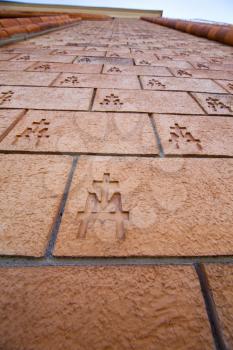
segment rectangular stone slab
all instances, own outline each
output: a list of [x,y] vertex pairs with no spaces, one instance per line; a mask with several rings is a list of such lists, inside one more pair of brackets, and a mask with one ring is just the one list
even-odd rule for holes
[[85,64],[80,64],[60,63],[40,62],[35,63],[37,64],[30,65],[30,66],[27,70],[27,71],[48,72],[62,72],[69,73],[67,72],[74,73],[100,73],[102,69],[102,64],[98,65],[98,64],[93,65]]
[[141,57],[139,58],[135,58],[134,60],[136,65],[142,65],[167,67],[173,67],[183,69],[187,69],[192,67],[191,64],[185,61],[179,60],[174,61],[166,60],[149,59]]
[[1,169],[0,178],[1,185],[0,192],[0,255],[43,256],[50,237],[52,226],[56,218],[71,165],[71,158],[67,156],[37,156],[14,154],[2,155],[0,157],[0,165]]
[[7,86],[0,86],[0,108],[29,108],[33,109],[72,110],[88,110],[92,97],[93,89],[89,88],[75,89],[66,88],[44,87],[29,87]]
[[198,93],[192,93],[192,96],[196,99],[206,112],[207,114],[218,115],[233,115],[233,95],[223,94],[218,94]]
[[32,61],[37,61],[52,62],[71,63],[73,62],[76,57],[74,54],[74,56],[68,55],[46,55],[38,54],[40,55],[27,53],[28,54],[21,54],[16,57],[17,58],[12,59],[12,61],[17,61],[15,62],[22,61],[27,61],[25,62]]
[[21,62],[5,61],[1,61],[0,64],[0,71],[22,71],[31,66],[32,63],[30,62],[25,62],[19,61]]
[[93,157],[81,156],[73,180],[57,240],[54,255],[59,256],[176,256],[233,255],[232,229],[233,225],[232,205],[233,185],[233,159],[197,159],[179,158],[175,159],[143,158]]
[[166,78],[160,77],[159,78],[155,76],[153,77],[144,76],[140,76],[141,82],[142,80],[143,89],[148,90],[160,90],[164,91],[168,90],[177,91],[190,91],[201,92],[222,93],[226,93],[226,91],[213,81],[208,79],[186,79],[170,77]]
[[199,69],[180,69],[170,68],[171,72],[176,76],[178,77],[191,78],[191,77],[196,78],[216,79],[233,79],[233,73],[220,70],[218,71],[212,70],[214,71],[209,70]]
[[213,296],[214,301],[220,322],[224,340],[227,348],[229,349],[233,348],[233,264],[226,265],[220,264],[206,264],[205,267],[209,284],[209,287]]
[[129,266],[89,267],[74,267],[65,267],[7,268],[0,270],[0,282],[2,290],[0,297],[1,316],[0,339],[0,348],[5,349],[19,349],[18,344],[25,349],[30,345],[30,350],[60,349],[81,350],[85,349],[100,350],[108,349],[121,350],[163,349],[176,350],[198,349],[207,350],[213,350],[214,346],[207,315],[197,276],[193,268],[189,266],[181,267],[177,266],[135,267]]
[[98,89],[95,97],[94,104],[92,108],[93,111],[114,111],[135,112],[164,113],[193,114],[203,114],[203,110],[199,106],[196,101],[189,96],[186,92],[157,91],[122,90],[106,89]]
[[155,122],[157,131],[160,138],[165,155],[202,155],[209,156],[213,155],[218,156],[233,156],[233,144],[232,140],[233,128],[233,121],[232,117],[226,117],[222,116],[218,117],[206,116],[182,116],[154,115],[153,117]]
[[118,75],[144,75],[165,76],[171,76],[171,74],[166,67],[161,67],[141,66],[133,66],[113,65],[105,64],[104,66],[103,73]]
[[53,84],[53,86],[72,87],[83,87],[102,88],[131,89],[141,89],[139,81],[137,76],[116,76],[105,74],[68,74],[64,73],[59,76]]
[[45,73],[37,72],[39,73],[33,72],[22,72],[18,71],[16,72],[11,71],[7,72],[0,72],[0,85],[16,85],[21,86],[19,85],[30,86],[48,86],[55,80],[58,75],[58,73]]
[[116,65],[114,64],[121,65],[133,65],[133,61],[132,59],[124,58],[120,58],[102,57],[92,57],[84,56],[80,56],[76,58],[73,63],[76,64],[98,64],[111,64]]
[[78,152],[120,154],[157,154],[159,153],[155,137],[149,117],[145,114],[108,113],[102,112],[74,112],[46,111],[29,111],[21,120],[17,125],[0,144],[0,150],[20,150],[38,152]]

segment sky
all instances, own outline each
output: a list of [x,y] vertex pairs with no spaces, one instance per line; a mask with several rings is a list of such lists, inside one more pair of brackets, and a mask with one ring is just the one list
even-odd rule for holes
[[155,9],[163,10],[163,16],[166,17],[182,18],[187,19],[200,19],[231,23],[233,24],[233,0],[142,0],[72,0],[32,0],[34,1],[26,0],[19,0],[18,2],[30,3],[51,4],[79,5],[82,6],[98,6],[131,8],[146,9]]

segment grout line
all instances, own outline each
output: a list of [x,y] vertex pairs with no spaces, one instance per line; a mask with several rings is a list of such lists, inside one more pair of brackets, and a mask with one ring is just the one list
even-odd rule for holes
[[[37,267],[44,266],[115,266],[149,266],[161,266],[170,265],[174,266],[179,265],[179,266],[188,265],[195,265],[203,263],[208,264],[229,264],[233,266],[233,256],[202,256],[198,257],[180,256],[172,256],[154,257],[142,256],[134,257],[136,256],[122,257],[96,257],[92,256],[82,257],[54,257],[52,254],[52,250],[51,250],[43,257],[11,256],[0,256],[0,268],[9,267],[29,267],[33,266]],[[55,242],[53,240],[53,248]]]
[[95,97],[97,92],[97,88],[94,88],[93,90],[92,97],[90,101],[90,103],[88,111],[91,112],[93,107]]
[[227,347],[225,343],[221,328],[219,319],[214,300],[209,284],[207,275],[205,269],[204,265],[200,263],[196,263],[195,266],[196,272],[198,276],[201,289],[206,308],[206,309],[210,324],[213,338],[215,343],[216,350],[227,350]]
[[137,76],[141,90],[144,90],[143,86],[140,75],[137,75]]
[[154,133],[157,143],[159,149],[159,153],[160,157],[164,158],[165,157],[164,152],[160,138],[156,127],[155,121],[153,117],[153,114],[152,113],[148,113],[149,117]]
[[[48,86],[49,87],[54,87],[53,84],[61,77],[63,73],[62,72],[58,72],[60,73],[57,73],[56,77],[52,80]],[[50,73],[52,72],[48,72],[44,74]]]
[[45,253],[45,257],[48,258],[52,257],[52,253],[55,245],[58,233],[65,207],[69,192],[73,177],[77,164],[78,158],[74,158],[72,164],[65,187],[61,202],[58,213],[53,226],[51,236]]
[[203,111],[205,114],[206,115],[208,116],[208,112],[206,111],[205,110],[203,106],[202,106],[198,100],[199,99],[196,99],[192,92],[187,92],[187,93],[199,106]]

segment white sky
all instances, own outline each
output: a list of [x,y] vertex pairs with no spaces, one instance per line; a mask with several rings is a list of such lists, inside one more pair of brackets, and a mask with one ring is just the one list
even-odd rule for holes
[[95,6],[118,7],[130,8],[147,9],[156,9],[163,10],[163,16],[178,18],[193,19],[203,19],[223,22],[232,23],[233,25],[233,0],[142,0],[73,0],[31,0],[19,0],[18,2],[30,3],[53,4],[78,5],[85,6]]

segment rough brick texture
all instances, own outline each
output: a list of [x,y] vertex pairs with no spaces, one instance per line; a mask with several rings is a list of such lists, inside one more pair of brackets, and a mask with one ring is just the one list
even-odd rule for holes
[[[59,26],[60,30],[3,46],[0,50],[0,305],[1,312],[0,333],[0,348],[6,350],[83,350],[87,349],[102,350],[173,350],[233,349],[232,330],[233,201],[233,145],[232,141],[233,121],[233,80],[232,47],[145,21],[133,19],[109,19],[105,21],[69,21],[66,15],[45,19],[42,15],[36,19],[29,18],[0,20],[0,39],[17,34],[26,37],[35,30],[40,31]],[[175,27],[180,30],[184,24],[175,20]],[[225,28],[217,35],[226,38]],[[219,27],[207,33],[211,38]],[[62,29],[63,23],[73,25]]]

